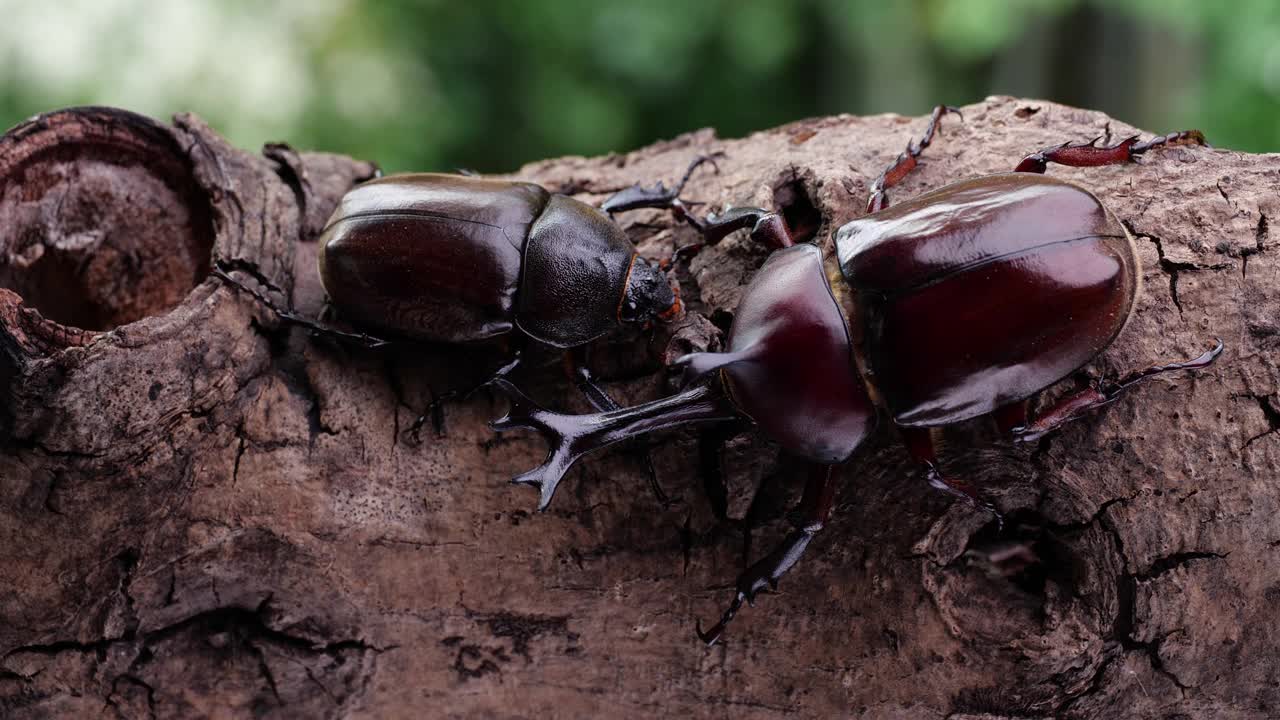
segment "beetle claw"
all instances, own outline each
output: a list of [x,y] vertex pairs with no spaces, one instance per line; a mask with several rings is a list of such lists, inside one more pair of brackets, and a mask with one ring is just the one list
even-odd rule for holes
[[709,647],[713,645],[719,640],[728,624],[733,619],[745,600],[750,605],[752,600],[739,590],[728,607],[723,613],[720,620],[708,631],[703,631],[700,620],[696,622],[696,631],[700,640]]
[[701,621],[697,620],[695,624],[695,630],[697,635],[702,642],[709,647],[715,644],[719,638],[719,633],[714,633],[716,634],[705,632],[702,628]]

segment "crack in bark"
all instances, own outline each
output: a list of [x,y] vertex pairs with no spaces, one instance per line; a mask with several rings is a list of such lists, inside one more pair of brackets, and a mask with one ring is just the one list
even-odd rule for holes
[[1100,691],[1103,679],[1107,671],[1115,661],[1124,657],[1124,653],[1115,651],[1116,644],[1112,643],[1110,648],[1104,649],[1104,658],[1085,688],[1077,694],[1064,698],[1052,711],[1047,717],[1052,718],[1060,717],[1067,707]]
[[170,564],[170,573],[168,589],[162,603],[162,607],[169,607],[175,604],[176,600],[176,586],[177,572]]
[[[1140,651],[1146,655],[1153,670],[1169,679],[1185,698],[1185,691],[1194,687],[1183,682],[1172,671],[1165,667],[1160,654],[1160,645],[1172,634],[1185,631],[1181,629],[1172,631],[1153,641],[1139,641],[1133,637],[1136,596],[1139,582],[1148,582],[1178,568],[1199,560],[1226,558],[1231,553],[1198,552],[1194,551],[1174,554],[1157,559],[1144,571],[1136,573],[1121,573],[1117,579],[1118,610],[1111,637],[1127,651]],[[1118,531],[1104,520],[1104,525],[1113,536],[1123,559],[1123,544]]]
[[1184,310],[1178,290],[1179,279],[1182,273],[1206,270],[1214,271],[1229,268],[1231,264],[1223,264],[1201,265],[1196,263],[1175,261],[1170,259],[1166,256],[1163,242],[1161,238],[1149,232],[1140,231],[1128,219],[1121,222],[1133,237],[1150,241],[1155,246],[1158,257],[1158,266],[1169,278],[1169,294],[1181,318]]
[[118,693],[118,685],[123,680],[141,688],[145,691],[148,708],[148,716],[153,720],[157,717],[155,703],[155,690],[151,685],[136,676],[129,673],[125,673],[115,677],[112,681],[111,692],[107,697],[106,706],[115,709],[123,718],[126,714],[121,712],[117,702],[112,699],[114,695]]
[[233,471],[231,487],[234,488],[238,485],[238,480],[241,462],[243,456],[246,448],[246,438],[244,434],[245,428],[243,421],[236,427],[235,433],[238,443],[233,464]]
[[301,160],[294,149],[286,143],[266,143],[262,149],[262,154],[270,163],[271,168],[277,178],[291,189],[299,217],[297,241],[308,239],[303,236],[307,229],[306,219],[308,208],[308,199],[311,195],[310,182],[301,175],[299,169],[295,164]]
[[1169,679],[1183,694],[1196,686],[1185,683],[1172,670],[1165,668],[1165,662],[1160,655],[1160,646],[1174,634],[1185,633],[1185,629],[1175,629],[1152,641],[1139,641],[1133,637],[1133,626],[1134,598],[1137,593],[1138,583],[1145,583],[1200,560],[1222,560],[1231,552],[1179,552],[1153,561],[1146,571],[1128,575],[1129,589],[1122,597],[1126,599],[1128,607],[1122,606],[1116,619],[1127,618],[1116,638],[1125,650],[1145,652],[1152,669]]
[[526,662],[532,662],[530,651],[530,642],[542,634],[557,634],[565,636],[571,643],[578,639],[578,635],[568,630],[569,615],[527,615],[508,612],[481,614],[467,610],[466,614],[469,618],[487,626],[492,637],[509,639],[512,644],[512,652],[525,658]]
[[244,644],[256,658],[259,672],[266,682],[273,696],[278,704],[283,705],[284,704],[281,698],[275,678],[266,659],[266,655],[262,648],[250,640]]
[[1180,273],[1200,269],[1195,264],[1175,262],[1168,259],[1165,254],[1162,240],[1158,237],[1151,234],[1138,232],[1128,222],[1124,223],[1135,237],[1142,238],[1152,242],[1157,250],[1159,267],[1169,278],[1169,294],[1181,317],[1184,311],[1178,293],[1178,284]]
[[1148,582],[1165,574],[1197,560],[1216,559],[1222,559],[1228,557],[1231,553],[1200,552],[1192,551],[1172,554],[1155,560],[1147,570],[1130,576],[1136,581]]
[[[340,700],[317,678],[309,667],[304,667],[305,674],[309,681],[318,687],[325,696],[330,700],[331,704],[338,706],[341,704]],[[362,687],[367,683],[362,679]]]
[[1234,207],[1221,183],[1221,179],[1215,182],[1215,186],[1221,196],[1228,205]]
[[1265,244],[1269,234],[1269,223],[1267,215],[1259,210],[1259,220],[1255,229],[1255,248],[1244,248],[1240,253],[1242,261],[1242,265],[1241,270],[1243,279],[1247,278],[1247,269],[1249,258],[1254,255],[1261,254],[1266,250]]
[[1249,394],[1258,403],[1268,424],[1268,429],[1247,439],[1241,449],[1242,451],[1259,439],[1280,431],[1280,409],[1272,405],[1269,399],[1277,397],[1280,401],[1280,396],[1274,395]]
[[119,565],[121,576],[117,587],[124,599],[125,626],[124,639],[132,639],[137,629],[139,622],[135,607],[135,602],[130,592],[130,588],[135,572],[140,560],[140,552],[135,548],[129,547],[120,552],[115,559]]
[[[270,626],[267,619],[271,597],[267,595],[254,609],[237,606],[221,606],[200,612],[135,637],[133,632],[122,638],[103,638],[87,642],[75,640],[62,640],[49,643],[23,645],[10,650],[0,657],[0,663],[23,652],[52,658],[64,652],[87,653],[105,659],[115,646],[136,647],[129,673],[138,665],[151,659],[153,645],[190,629],[207,631],[209,638],[218,633],[210,631],[243,633],[245,644],[256,656],[268,686],[276,698],[280,699],[274,676],[265,664],[265,657],[254,640],[266,640],[305,655],[327,655],[340,665],[341,654],[347,651],[376,655],[395,649],[397,645],[377,646],[360,639],[344,639],[320,643]],[[325,693],[336,700],[326,686]],[[324,687],[313,675],[311,680]],[[361,678],[362,685],[367,684],[367,678]],[[11,675],[25,677],[7,670]]]
[[[1107,519],[1106,512],[1113,505],[1127,503],[1137,498],[1136,494],[1127,498],[1116,498],[1103,503],[1088,521],[1068,526],[1073,528],[1090,526],[1096,521],[1099,527],[1111,537],[1116,546],[1116,552],[1122,566],[1115,579],[1117,598],[1117,611],[1110,630],[1102,639],[1113,648],[1117,646],[1126,650],[1131,649],[1126,640],[1132,643],[1131,635],[1133,622],[1135,584],[1132,575],[1124,572],[1124,544],[1118,529]],[[1060,714],[1070,705],[1099,691],[1106,672],[1113,663],[1125,655],[1109,649],[1104,649],[1105,657],[1087,686],[1081,692],[1065,697],[1054,710],[1053,716]]]
[[309,444],[314,446],[316,438],[321,434],[337,436],[340,432],[324,424],[320,404],[319,396],[301,357],[297,354],[289,351],[290,328],[284,324],[274,332],[268,331],[254,321],[250,323],[267,341],[273,361],[272,365],[277,368],[288,389],[295,395],[307,403],[307,416],[309,435]]
[[1165,667],[1159,652],[1161,644],[1174,633],[1172,632],[1154,641],[1142,642],[1130,638],[1120,638],[1121,645],[1127,650],[1140,651],[1146,655],[1153,670],[1169,679],[1179,689],[1181,697],[1185,698],[1185,692],[1195,687],[1184,683],[1171,671]]

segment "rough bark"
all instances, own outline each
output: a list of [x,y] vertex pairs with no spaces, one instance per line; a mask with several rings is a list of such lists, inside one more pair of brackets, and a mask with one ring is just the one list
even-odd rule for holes
[[[1199,354],[1220,336],[1228,350],[1209,371],[1160,378],[1031,448],[1006,445],[981,421],[948,430],[944,464],[954,474],[978,482],[1012,518],[1009,533],[997,537],[985,516],[926,487],[888,430],[843,468],[837,516],[778,592],[744,611],[721,644],[706,650],[693,639],[694,620],[717,615],[741,562],[741,536],[716,528],[701,489],[694,433],[673,433],[652,451],[662,484],[681,500],[663,509],[648,491],[635,451],[612,450],[579,463],[548,513],[531,513],[535,494],[505,480],[542,460],[545,444],[533,433],[496,437],[485,426],[503,404],[482,393],[447,408],[447,435],[414,442],[403,433],[434,391],[462,385],[500,358],[493,351],[452,348],[369,351],[338,346],[280,326],[253,303],[206,276],[210,253],[242,261],[308,314],[322,310],[313,240],[340,194],[375,171],[369,163],[270,145],[260,156],[234,149],[191,115],[164,126],[117,111],[91,110],[39,116],[0,141],[0,375],[0,713],[6,716],[237,717],[852,716],[874,718],[1265,718],[1280,712],[1280,519],[1280,260],[1270,226],[1280,214],[1280,156],[1186,147],[1153,153],[1136,166],[1049,171],[1091,187],[1136,234],[1145,283],[1129,327],[1089,371],[1106,374]],[[537,162],[515,174],[594,203],[627,184],[675,178],[694,154],[722,150],[719,173],[699,172],[685,194],[699,201],[784,207],[793,221],[821,219],[816,242],[861,211],[870,183],[925,119],[883,116],[815,118],[733,141],[705,129],[625,155]],[[892,197],[902,199],[966,176],[1009,170],[1025,152],[1064,141],[1139,133],[1097,112],[1000,96],[963,108]],[[691,312],[667,352],[716,343],[745,283],[767,252],[737,235],[698,256],[682,279]],[[798,490],[794,465],[750,434],[730,444],[726,458],[733,513],[757,519],[753,555],[780,537]],[[603,343],[594,360],[604,374],[640,376],[612,386],[629,403],[669,391],[658,371],[670,334]],[[658,257],[695,238],[660,212],[643,211],[622,221],[647,255]],[[548,405],[584,408],[556,366],[525,373],[519,382]],[[1028,560],[1023,572],[999,571],[990,560],[1009,547]]]

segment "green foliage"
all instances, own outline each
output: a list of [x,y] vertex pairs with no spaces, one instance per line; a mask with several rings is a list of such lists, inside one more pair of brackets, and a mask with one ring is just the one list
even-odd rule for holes
[[994,92],[1035,96],[1102,109],[1155,132],[1199,126],[1216,145],[1259,151],[1280,148],[1280,5],[1271,0],[1208,3],[1183,0],[916,0],[905,2],[818,0],[550,0],[541,3],[492,0],[389,0],[366,4],[337,0],[307,2],[72,0],[56,4],[0,0],[0,124],[10,125],[31,114],[73,103],[115,104],[161,117],[193,109],[243,147],[276,140],[378,160],[387,170],[471,168],[499,172],[540,157],[620,151],[707,125],[730,137],[808,116],[844,112],[924,113],[936,102],[967,103]]

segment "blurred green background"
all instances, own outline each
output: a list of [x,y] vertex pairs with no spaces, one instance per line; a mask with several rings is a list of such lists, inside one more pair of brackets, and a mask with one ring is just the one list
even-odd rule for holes
[[936,103],[964,104],[994,93],[1040,97],[1101,110],[1156,132],[1200,126],[1216,146],[1255,151],[1280,150],[1280,1],[1204,2],[1185,0],[930,0],[855,2],[832,0],[555,0],[524,2],[489,0],[284,1],[0,0],[0,125],[8,127],[35,113],[71,104],[114,104],[162,118],[183,110],[194,110],[241,147],[254,148],[271,139],[375,160],[388,171],[469,168],[496,173],[542,157],[624,151],[698,127],[713,126],[726,138],[805,117],[842,112],[922,114]]

